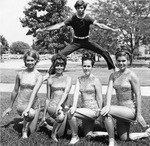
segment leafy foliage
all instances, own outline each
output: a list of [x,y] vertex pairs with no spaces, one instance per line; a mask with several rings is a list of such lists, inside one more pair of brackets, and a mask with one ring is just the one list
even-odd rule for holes
[[[97,2],[92,5],[91,8],[94,15],[97,20],[111,26],[112,27],[121,29],[121,34],[119,38],[118,39],[119,43],[121,43],[126,44],[129,48],[130,53],[134,56],[139,46],[139,41],[141,41],[145,44],[148,44],[150,41],[150,14],[150,1],[148,0],[111,0],[103,1],[97,0]],[[105,36],[108,37],[108,41],[109,42],[103,41],[104,45],[105,43],[113,49],[113,40],[116,45],[117,40],[114,41],[114,37],[109,35],[102,35],[101,33],[100,37],[104,37],[105,41]],[[98,31],[94,32],[97,33],[97,32]]]
[[4,54],[5,52],[9,50],[9,45],[7,41],[4,36],[0,35],[0,44],[1,42],[0,47],[0,54]]
[[21,22],[23,27],[27,27],[29,28],[29,32],[28,30],[27,35],[32,35],[37,38],[36,39],[35,46],[36,44],[36,49],[42,52],[42,51],[47,50],[52,53],[54,50],[52,49],[56,49],[56,51],[57,51],[65,47],[66,46],[66,42],[70,42],[72,37],[70,36],[72,35],[70,29],[65,27],[59,30],[55,30],[50,32],[38,32],[37,34],[37,29],[42,28],[53,25],[57,23],[63,22],[69,15],[71,10],[70,8],[66,6],[66,0],[30,0],[32,1],[27,4],[29,4],[29,8],[25,8],[24,12],[25,16],[25,18],[20,18],[20,22]]
[[25,51],[29,49],[31,49],[31,48],[27,43],[20,41],[19,41],[12,43],[12,45],[10,47],[10,49],[11,53],[16,54],[24,54]]

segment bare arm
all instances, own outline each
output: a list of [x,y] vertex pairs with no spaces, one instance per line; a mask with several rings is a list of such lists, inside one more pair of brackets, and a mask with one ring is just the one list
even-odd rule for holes
[[43,29],[38,29],[38,31],[48,31],[60,29],[62,27],[66,25],[64,24],[66,23],[63,22],[53,25],[47,27]]
[[6,109],[3,113],[2,117],[3,117],[7,114],[9,114],[9,113],[12,109],[13,105],[18,94],[20,85],[20,81],[19,74],[17,74],[14,88],[11,94],[11,100],[10,107]]
[[102,107],[103,102],[102,93],[102,87],[100,82],[99,79],[96,78],[95,83],[96,95],[97,93],[96,99],[98,103],[99,109],[103,108]]
[[73,100],[73,104],[71,108],[71,114],[74,114],[75,110],[76,110],[78,101],[79,93],[79,80],[77,78],[77,80],[74,93]]
[[43,77],[43,82],[47,80],[49,77],[50,76],[49,73],[46,73],[45,77],[44,75]]
[[43,114],[43,119],[42,117],[43,121],[45,121],[45,118],[47,111],[50,100],[51,92],[51,88],[50,83],[51,79],[50,78],[47,82],[47,91],[46,95],[45,106]]
[[67,77],[67,82],[64,92],[60,101],[57,107],[57,109],[56,114],[57,112],[62,104],[63,104],[67,97],[70,91],[71,87],[72,81],[70,77]]
[[133,73],[131,73],[131,79],[130,80],[133,90],[134,91],[137,103],[137,114],[141,114],[141,93],[139,80],[137,76]]
[[139,123],[144,127],[146,127],[146,123],[143,117],[142,118],[141,109],[141,93],[139,80],[135,73],[131,72],[130,77],[132,78],[129,79],[131,83],[133,90],[135,94],[137,107],[137,111],[136,118]]
[[114,29],[102,23],[99,23],[96,21],[95,20],[93,24],[97,26],[102,29],[110,30],[115,32],[120,30],[118,29]]
[[112,76],[110,76],[107,90],[106,97],[106,105],[110,107],[111,103],[112,94],[113,90],[113,74],[110,75]]
[[110,75],[110,76],[108,85],[106,95],[106,106],[102,109],[101,114],[105,116],[105,115],[109,113],[110,108],[111,104],[111,101],[113,89],[113,74]]
[[20,85],[20,81],[19,74],[16,76],[16,80],[15,84],[14,89],[11,94],[11,103],[10,107],[12,108],[15,100],[18,94]]
[[42,76],[43,75],[39,75],[35,86],[34,87],[32,93],[30,97],[30,100],[26,109],[23,113],[23,115],[28,112],[33,104],[35,98],[42,84],[43,79]]

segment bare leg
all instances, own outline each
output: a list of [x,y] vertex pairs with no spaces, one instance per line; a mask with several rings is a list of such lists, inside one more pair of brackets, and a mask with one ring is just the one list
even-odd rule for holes
[[56,136],[58,128],[59,128],[61,124],[56,122],[56,120],[53,125],[53,128],[51,138],[56,142],[58,142],[58,140]]
[[[120,116],[130,119],[134,119],[135,116],[133,112],[130,108],[123,106],[111,106],[109,114],[112,115],[110,114],[115,115],[119,115],[117,116],[122,117]],[[117,120],[117,133],[119,137],[123,140],[127,140],[129,137],[129,133],[130,123],[124,122],[125,121],[120,121],[120,117],[118,120],[116,117],[115,117]],[[115,145],[114,130],[114,124],[111,116],[105,116],[105,118],[104,119],[106,128],[109,135],[109,146],[113,146]]]
[[[94,123],[93,125],[94,120],[96,117],[96,115],[94,111],[90,109],[86,108],[77,108],[75,113],[74,113],[73,117],[70,117],[68,114],[68,119],[70,118],[69,122],[72,133],[72,138],[70,144],[74,144],[79,140],[77,132],[78,132],[77,126],[78,128],[78,126],[76,122],[76,118],[75,117],[85,120],[86,120],[90,121],[88,123],[90,123],[90,125],[88,125],[86,124],[87,126],[83,125],[86,126],[83,128],[87,130],[84,131],[87,136],[87,134],[91,134],[91,133],[93,129],[93,127]],[[84,123],[85,124],[85,121]]]
[[135,140],[143,138],[149,137],[150,135],[149,136],[147,132],[141,132],[139,133],[131,133],[130,132],[129,137],[131,140]]
[[35,110],[35,114],[34,118],[31,122],[29,127],[30,129],[31,134],[32,133],[35,132],[37,126],[38,118],[39,120],[40,109],[36,109],[38,110]]
[[68,120],[72,133],[72,138],[69,144],[70,145],[72,145],[78,142],[79,141],[78,132],[78,127],[77,122],[75,117],[72,117],[72,118]]
[[28,122],[24,119],[22,133],[22,138],[24,139],[28,138],[27,133],[28,133],[29,123],[30,122]]
[[94,121],[96,118],[96,112],[93,111],[93,110],[86,108],[77,108],[76,112],[75,112],[74,116],[80,119],[82,119],[82,125],[84,133],[86,136],[92,136],[93,132],[94,125]]
[[80,119],[89,120],[93,121],[93,119],[94,121],[96,117],[97,118],[96,112],[93,111],[93,110],[86,108],[77,108],[75,113],[74,116]]
[[114,146],[115,144],[114,130],[114,124],[112,119],[113,118],[109,116],[105,116],[104,119],[104,123],[109,136],[109,146]]
[[47,124],[46,124],[45,128],[46,126],[47,130],[52,131],[53,127]]
[[143,138],[150,137],[150,129],[148,124],[147,127],[148,128],[145,132],[135,133],[131,133],[130,132],[129,137],[131,140],[135,140]]

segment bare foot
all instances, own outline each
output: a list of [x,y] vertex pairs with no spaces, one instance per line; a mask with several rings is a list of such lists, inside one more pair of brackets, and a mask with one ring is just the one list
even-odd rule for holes
[[119,146],[115,140],[114,141],[110,141],[109,144],[109,146]]
[[28,132],[24,132],[23,131],[22,136],[23,139],[27,139],[28,138],[27,133]]
[[144,132],[146,132],[149,137],[150,135],[150,128],[149,128]]
[[69,145],[73,145],[79,141],[79,137],[78,136],[74,136],[74,138],[73,136],[69,144]]
[[51,137],[55,142],[58,142],[58,139],[57,139],[55,134],[52,134]]

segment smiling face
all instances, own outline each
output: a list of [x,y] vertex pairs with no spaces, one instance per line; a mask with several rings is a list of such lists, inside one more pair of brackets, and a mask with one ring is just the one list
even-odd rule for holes
[[117,61],[117,67],[118,67],[120,71],[122,71],[126,69],[128,65],[128,61],[127,56],[119,56],[116,61]]
[[90,75],[92,70],[92,61],[90,60],[84,60],[82,66],[83,71],[85,74],[86,75]]
[[27,56],[25,62],[25,66],[30,69],[34,68],[36,64],[36,60],[32,57],[31,56]]
[[60,63],[57,63],[55,66],[55,70],[56,74],[62,74],[63,73],[65,66],[64,68],[64,64]]

